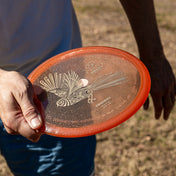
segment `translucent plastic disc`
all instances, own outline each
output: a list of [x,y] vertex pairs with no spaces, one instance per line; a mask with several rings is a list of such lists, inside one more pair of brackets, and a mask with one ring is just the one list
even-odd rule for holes
[[45,62],[38,67],[30,74],[29,78],[33,85],[37,97],[41,103],[45,113],[44,118],[45,125],[42,129],[44,133],[55,136],[62,137],[79,137],[92,135],[112,128],[122,123],[132,116],[144,103],[150,91],[150,77],[146,68],[142,62],[134,56],[124,51],[115,48],[105,47],[86,47],[68,51],[55,56]]

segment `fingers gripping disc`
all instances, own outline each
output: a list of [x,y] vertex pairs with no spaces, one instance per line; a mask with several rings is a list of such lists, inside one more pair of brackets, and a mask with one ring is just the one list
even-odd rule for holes
[[36,94],[41,103],[45,113],[44,117],[45,127],[43,128],[43,132],[53,136],[66,137],[79,137],[92,135],[112,128],[122,123],[132,116],[144,103],[150,91],[150,77],[146,68],[139,59],[124,51],[115,48],[103,47],[85,47],[68,51],[55,56],[45,62],[38,67],[29,75],[29,79],[32,83]]

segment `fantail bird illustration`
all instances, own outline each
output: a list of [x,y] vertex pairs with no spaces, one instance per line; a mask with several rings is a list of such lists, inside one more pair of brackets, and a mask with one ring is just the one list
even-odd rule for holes
[[122,74],[124,73],[118,72],[112,73],[104,75],[101,77],[97,79],[92,83],[88,85],[88,80],[84,79],[80,79],[80,78],[77,73],[73,72],[75,71],[69,71],[71,72],[64,73],[60,73],[58,74],[57,72],[53,73],[49,73],[48,76],[44,76],[42,80],[40,80],[41,87],[46,91],[54,94],[60,98],[56,103],[57,107],[59,106],[61,107],[70,106],[75,104],[87,98],[88,98],[88,103],[92,103],[95,99],[96,100],[93,96],[93,92],[98,90],[107,88],[121,84],[127,81],[127,77]]

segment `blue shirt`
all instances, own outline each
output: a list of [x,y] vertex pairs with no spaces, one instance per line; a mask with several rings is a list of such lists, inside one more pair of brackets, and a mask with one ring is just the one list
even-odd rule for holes
[[[38,65],[54,55],[73,48],[81,47],[81,40],[79,28],[74,10],[70,0],[0,0],[0,67],[7,70],[16,70],[27,76]],[[6,131],[1,120],[0,122],[0,150],[7,162],[11,170],[15,176],[36,176],[40,175],[45,176],[55,175],[72,176],[89,176],[94,168],[94,163],[95,147],[96,143],[95,136],[72,139],[59,138],[46,135],[42,135],[38,143],[33,143],[21,136],[10,135]]]
[[75,14],[72,4],[70,0],[14,0],[0,0],[0,64],[1,68],[4,68],[8,70],[17,70],[25,74],[35,68],[39,64],[49,57],[55,54],[74,48],[81,47],[81,40],[79,28]]

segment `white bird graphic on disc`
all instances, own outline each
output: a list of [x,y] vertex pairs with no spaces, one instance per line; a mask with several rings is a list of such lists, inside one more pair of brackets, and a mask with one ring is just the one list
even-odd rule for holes
[[58,74],[57,72],[53,73],[49,73],[48,76],[44,76],[42,80],[40,80],[41,87],[48,92],[52,93],[59,97],[59,99],[56,103],[57,107],[64,107],[73,105],[87,98],[88,98],[88,103],[92,103],[96,100],[93,96],[93,92],[99,90],[119,85],[126,82],[128,80],[126,76],[125,77],[123,73],[119,72],[112,73],[104,75],[96,80],[91,84],[88,84],[88,80],[86,79],[81,79],[76,72],[72,71],[65,73],[60,73]]

